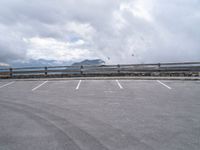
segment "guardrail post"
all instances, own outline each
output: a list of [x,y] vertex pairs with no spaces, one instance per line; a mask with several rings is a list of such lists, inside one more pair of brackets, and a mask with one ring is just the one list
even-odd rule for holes
[[47,68],[46,66],[45,68],[45,75],[46,77],[48,73]]
[[12,68],[8,69],[11,71],[9,72],[10,74],[11,79],[13,75],[13,69]]
[[120,65],[118,63],[117,68],[118,66],[118,73],[120,73]]
[[158,63],[158,68],[159,76],[161,71],[160,69],[161,65],[162,64]]
[[83,73],[83,66],[81,66],[80,68],[81,76]]
[[158,67],[160,69],[161,64],[159,62]]

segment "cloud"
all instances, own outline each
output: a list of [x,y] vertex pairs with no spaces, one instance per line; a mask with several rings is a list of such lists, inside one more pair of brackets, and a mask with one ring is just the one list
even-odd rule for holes
[[24,42],[23,44],[21,33],[18,33],[20,32],[10,30],[9,28],[5,26],[0,24],[0,61],[3,62],[11,61],[13,59],[23,59],[25,57],[26,53],[26,46]]
[[61,61],[70,61],[82,59],[91,55],[89,50],[82,47],[83,44],[84,46],[84,42],[83,40],[79,40],[75,42],[69,43],[71,42],[66,42],[55,40],[57,39],[49,38],[45,38],[33,37],[35,38],[27,39],[23,39],[28,43],[29,47],[27,53],[27,57],[33,59],[42,59],[55,60],[59,59]]
[[[200,36],[200,2],[196,0],[161,0],[94,0],[60,0],[59,2],[54,0],[42,0],[44,1],[34,0],[29,1],[21,0],[1,0],[0,5],[0,62],[9,63],[13,61],[26,61],[34,59],[38,59],[62,61],[78,61],[84,59],[100,58],[110,63],[138,63],[184,61],[200,61],[200,46],[199,42]],[[110,56],[110,60],[106,59]]]
[[0,63],[0,67],[9,67],[9,64],[4,63]]

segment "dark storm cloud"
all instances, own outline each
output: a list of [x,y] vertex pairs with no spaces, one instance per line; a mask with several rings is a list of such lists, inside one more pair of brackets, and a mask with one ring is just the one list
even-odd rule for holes
[[87,58],[100,58],[104,59],[111,58],[108,63],[133,63],[150,62],[173,61],[196,61],[200,60],[200,46],[199,42],[200,36],[200,2],[197,0],[132,0],[93,0],[62,0],[58,1],[52,0],[1,0],[0,5],[0,62],[21,61],[32,59],[56,59],[64,61],[70,61]]

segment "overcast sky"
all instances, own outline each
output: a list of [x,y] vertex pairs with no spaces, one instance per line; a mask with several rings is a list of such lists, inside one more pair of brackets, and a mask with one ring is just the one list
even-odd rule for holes
[[14,61],[20,61],[24,62],[31,59],[38,60],[36,59],[54,60],[62,62],[68,62],[77,61],[85,59],[92,59],[99,58],[104,60],[108,63],[137,63],[160,62],[200,61],[200,0],[0,0],[0,63],[10,63]]

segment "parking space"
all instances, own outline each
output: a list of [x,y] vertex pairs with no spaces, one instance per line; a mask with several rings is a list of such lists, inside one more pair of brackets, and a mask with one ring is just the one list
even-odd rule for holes
[[[173,81],[167,80],[163,81],[155,80],[68,80],[50,81],[46,80],[40,81],[4,81],[0,82],[0,106],[5,109],[0,110],[0,113],[10,112],[7,115],[18,124],[25,122],[24,128],[30,128],[31,124],[34,124],[34,129],[37,130],[37,125],[40,131],[45,130],[45,135],[50,135],[49,139],[53,140],[56,144],[62,146],[57,148],[60,149],[64,144],[69,144],[71,139],[74,146],[68,146],[68,149],[78,149],[77,147],[81,147],[80,149],[99,149],[120,150],[124,149],[129,150],[135,149],[144,150],[161,149],[166,150],[171,149],[196,150],[200,148],[200,96],[199,92],[200,86],[200,82],[196,81]],[[21,133],[15,131],[16,126],[9,125],[13,132],[8,131],[9,129],[4,132],[2,130],[8,122],[5,115],[0,115],[0,134],[8,134],[12,137],[21,137]],[[27,142],[37,145],[38,141],[32,137],[33,131],[31,130],[24,135],[31,140]],[[44,146],[49,140],[43,137],[40,144]],[[41,138],[42,134],[38,134],[35,137]],[[1,137],[6,139],[6,136]]]
[[[9,90],[14,90],[14,88],[17,90],[23,89],[21,90],[25,91],[23,90],[38,91],[47,91],[51,90],[55,91],[66,90],[74,90],[87,91],[89,90],[90,92],[95,91],[119,91],[123,89],[124,89],[124,85],[126,87],[125,90],[130,88],[139,88],[143,86],[150,89],[155,87],[157,89],[160,85],[160,88],[166,88],[171,89],[173,88],[168,85],[173,85],[174,82],[170,81],[149,80],[72,80],[54,81],[50,81],[46,80],[42,81],[14,81],[6,82],[4,79],[3,83],[1,80],[0,84],[0,88],[9,88]],[[185,87],[192,86],[199,86],[200,82],[179,82],[177,81],[175,86],[180,86],[182,87],[187,86]],[[177,85],[180,83],[182,85]],[[11,84],[15,84],[13,85],[11,87]]]
[[15,82],[11,82],[5,83],[7,82],[3,82],[0,84],[0,88],[3,88],[8,86],[14,83]]

